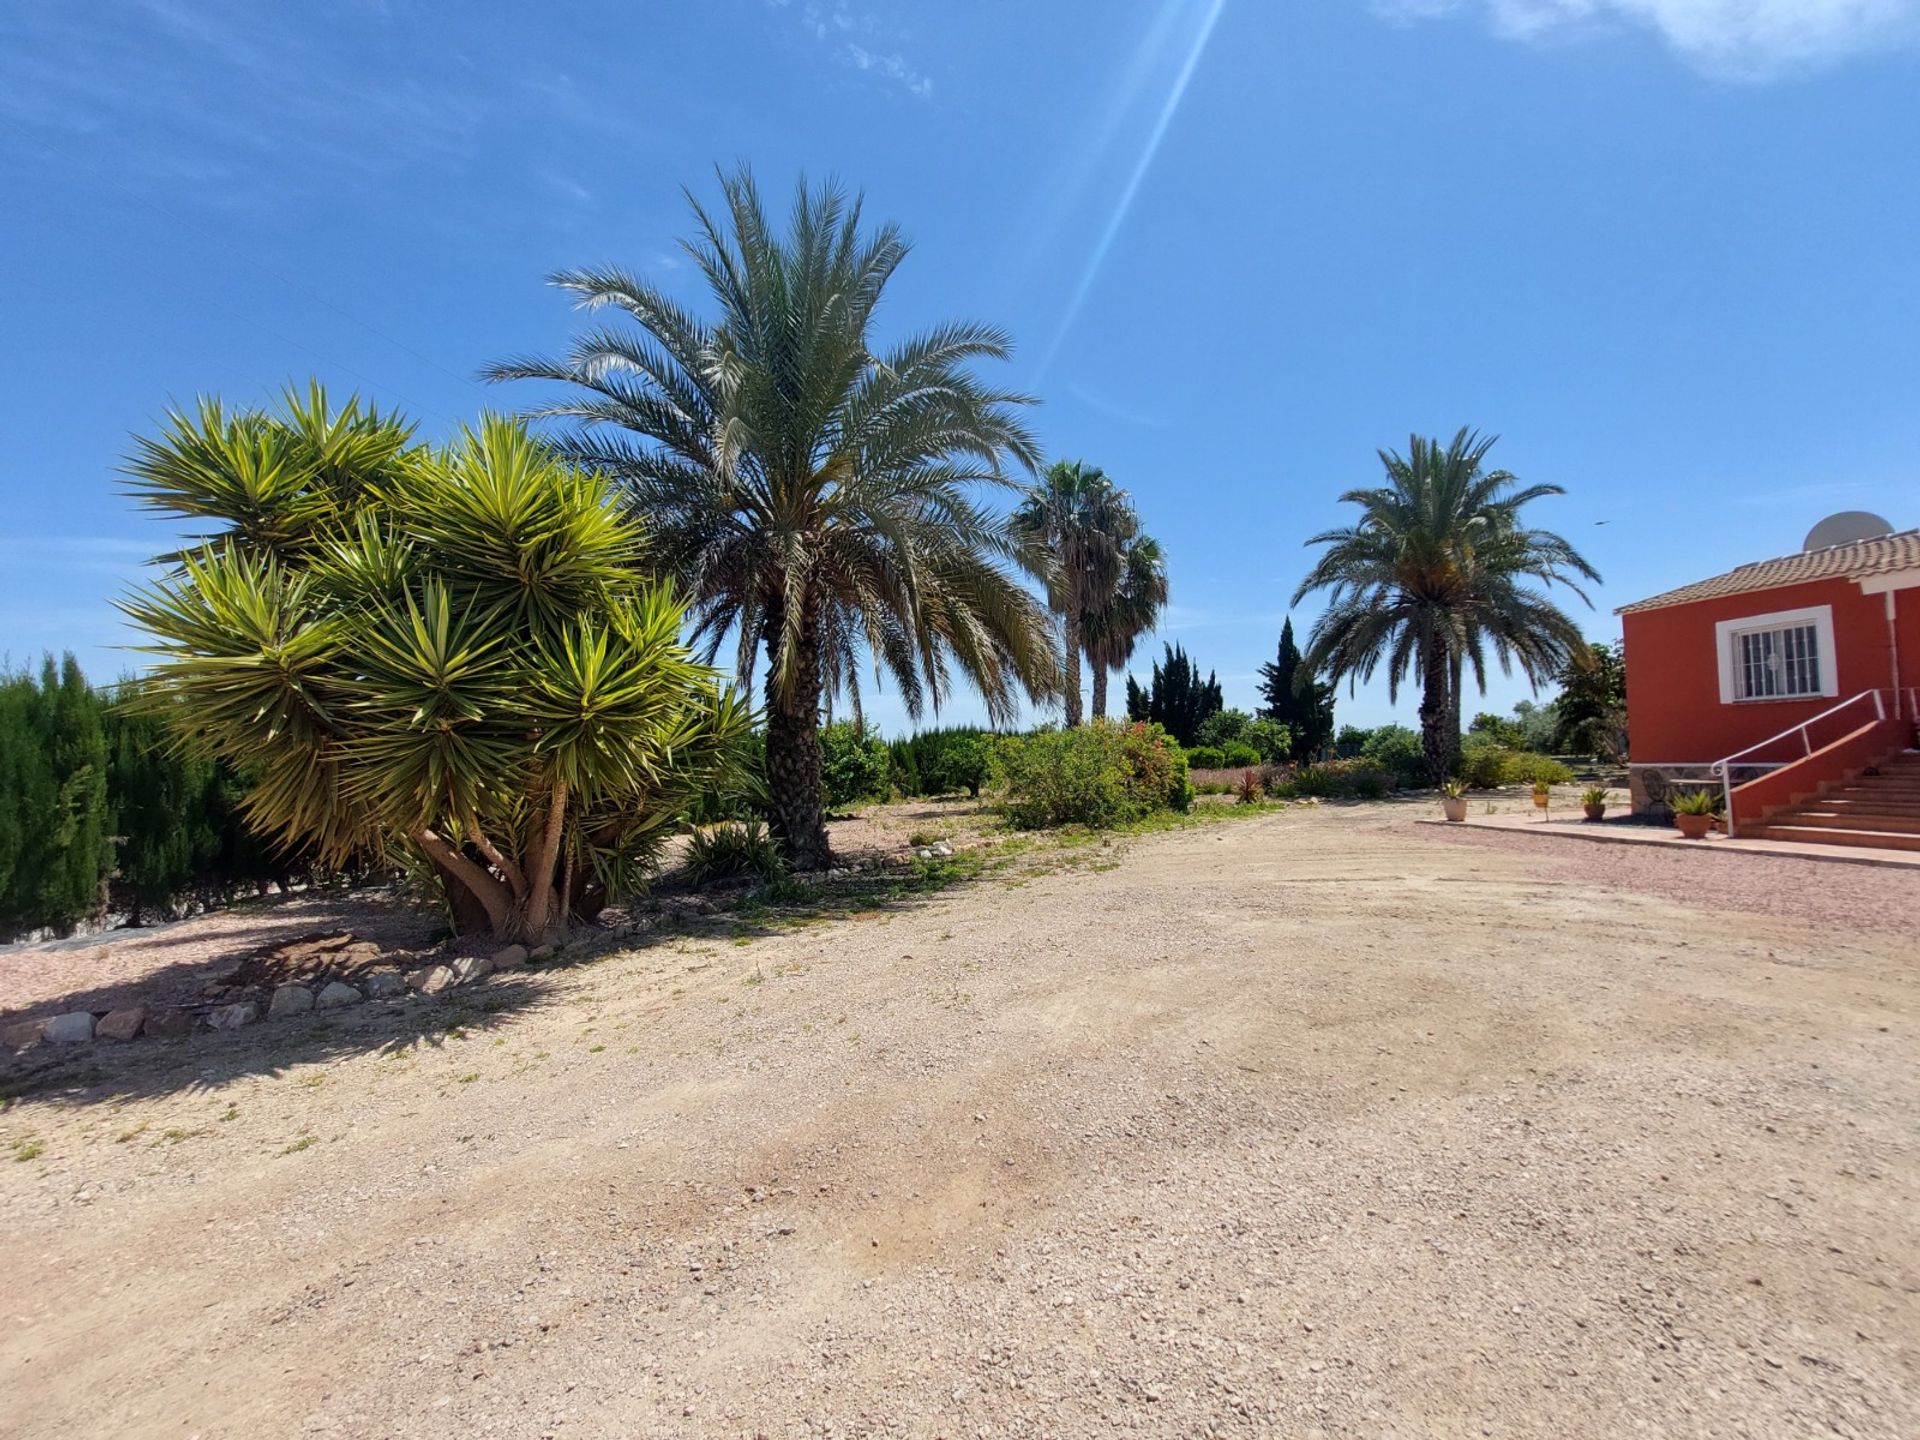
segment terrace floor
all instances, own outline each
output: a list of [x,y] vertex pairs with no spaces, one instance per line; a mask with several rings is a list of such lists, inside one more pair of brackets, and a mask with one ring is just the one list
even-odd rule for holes
[[[1920,852],[1887,848],[1812,844],[1789,841],[1741,839],[1714,832],[1699,840],[1689,840],[1671,826],[1628,821],[1604,820],[1595,824],[1573,816],[1551,814],[1544,820],[1537,814],[1506,810],[1490,814],[1470,814],[1457,826],[1519,834],[1545,839],[1666,847],[1718,855],[1748,854],[1847,864],[1885,866],[1920,871]],[[1449,823],[1432,817],[1419,823],[1437,825]]]

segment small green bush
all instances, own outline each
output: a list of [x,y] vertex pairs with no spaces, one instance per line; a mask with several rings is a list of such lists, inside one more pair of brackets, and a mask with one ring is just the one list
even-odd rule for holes
[[1351,759],[1330,761],[1301,767],[1291,779],[1294,794],[1329,798],[1377,799],[1386,796],[1394,786],[1394,776],[1371,757],[1362,756]]
[[1260,717],[1246,726],[1239,738],[1257,752],[1259,763],[1269,765],[1285,762],[1291,753],[1292,741],[1291,731],[1285,723]]
[[1361,748],[1361,755],[1372,760],[1383,769],[1398,775],[1403,783],[1424,781],[1427,774],[1427,765],[1421,738],[1417,732],[1403,725],[1389,724],[1377,728],[1369,733]]
[[1222,749],[1209,745],[1197,745],[1186,750],[1187,762],[1190,768],[1205,770],[1225,768],[1226,762]]
[[941,796],[963,791],[977,798],[989,775],[990,733],[977,727],[950,727],[925,731],[888,743],[891,787],[902,796]]
[[1123,824],[1164,808],[1186,810],[1192,797],[1187,758],[1160,726],[1143,722],[1122,725],[1104,720],[1070,730],[1049,730],[997,740],[993,748],[994,782],[1000,791],[1000,806],[1014,824],[1025,829],[1076,823],[1096,827]]
[[863,727],[850,722],[837,722],[821,730],[822,768],[825,801],[829,807],[839,807],[886,794],[889,787],[889,751],[883,741]]
[[758,819],[742,822],[728,822],[693,832],[688,846],[686,866],[689,879],[698,886],[747,876],[770,882],[781,879],[786,872],[777,844],[765,826]]
[[1210,715],[1200,723],[1195,735],[1196,744],[1223,751],[1234,742],[1243,740],[1252,719],[1246,712],[1236,709],[1222,709]]
[[1260,765],[1262,757],[1253,746],[1242,741],[1233,741],[1222,747],[1221,753],[1224,766],[1230,768],[1246,768]]
[[1524,751],[1514,751],[1504,754],[1501,764],[1501,783],[1513,785],[1560,784],[1571,782],[1575,773],[1565,764],[1548,756]]

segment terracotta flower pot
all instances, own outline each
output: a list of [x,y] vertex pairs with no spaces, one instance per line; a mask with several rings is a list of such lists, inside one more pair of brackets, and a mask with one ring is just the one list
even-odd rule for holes
[[1710,815],[1676,814],[1674,818],[1676,826],[1684,837],[1690,839],[1703,839],[1712,827],[1714,817]]
[[1463,796],[1442,798],[1442,809],[1445,820],[1451,823],[1463,823],[1467,814],[1467,799]]
[[1538,808],[1545,809],[1549,806],[1550,792],[1540,791],[1534,791],[1532,795],[1533,804]]
[[1583,806],[1585,817],[1590,822],[1600,821],[1606,813],[1606,804],[1587,804]]

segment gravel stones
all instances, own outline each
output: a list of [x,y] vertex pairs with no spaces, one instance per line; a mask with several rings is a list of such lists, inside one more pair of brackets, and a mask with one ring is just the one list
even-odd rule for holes
[[375,970],[362,978],[362,989],[367,999],[387,999],[404,993],[406,986],[405,979],[399,971],[394,969]]
[[89,1042],[94,1038],[95,1019],[89,1012],[71,1012],[52,1017],[44,1022],[43,1037],[48,1044],[68,1044]]
[[253,1001],[241,1001],[215,1007],[206,1015],[207,1024],[210,1029],[220,1031],[236,1029],[255,1023],[259,1018],[259,1006]]
[[436,964],[417,968],[407,973],[405,979],[406,986],[420,994],[430,996],[437,995],[457,984],[454,972],[448,966]]
[[96,1038],[122,1042],[132,1040],[141,1033],[148,1014],[144,1005],[113,1010],[97,1022],[94,1032]]
[[183,1038],[192,1033],[196,1023],[194,1013],[184,1008],[169,1008],[149,1011],[141,1032],[149,1038],[168,1039]]

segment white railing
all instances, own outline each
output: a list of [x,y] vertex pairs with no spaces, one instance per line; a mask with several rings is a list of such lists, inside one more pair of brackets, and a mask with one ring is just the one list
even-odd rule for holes
[[1804,758],[1815,753],[1811,737],[1811,727],[1864,701],[1871,700],[1876,722],[1887,719],[1886,701],[1880,689],[1871,689],[1859,693],[1816,715],[1754,745],[1713,762],[1708,771],[1722,783],[1727,836],[1732,839],[1736,833],[1736,823],[1732,801],[1732,768],[1742,758],[1799,735],[1804,745]]

